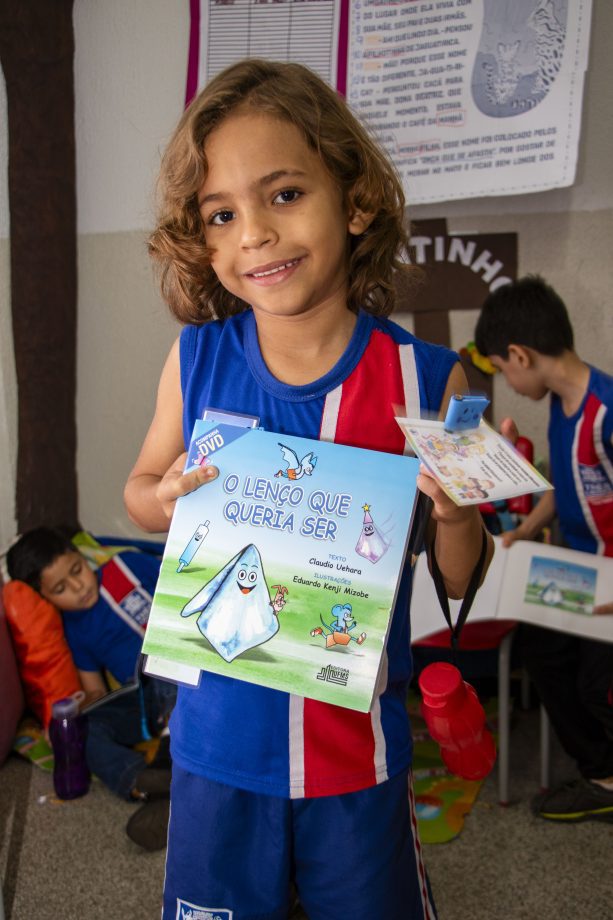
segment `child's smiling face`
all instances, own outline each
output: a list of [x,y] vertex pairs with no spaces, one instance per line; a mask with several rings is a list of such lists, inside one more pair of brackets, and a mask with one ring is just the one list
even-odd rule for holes
[[233,294],[252,306],[254,311],[276,316],[295,316],[320,308],[347,309],[348,235],[364,232],[368,220],[362,214],[349,215],[343,203],[341,190],[327,171],[320,157],[309,148],[299,130],[292,124],[265,114],[245,110],[230,116],[210,134],[205,145],[208,174],[199,194],[200,211],[204,222],[207,246],[214,250],[210,262],[222,285]]

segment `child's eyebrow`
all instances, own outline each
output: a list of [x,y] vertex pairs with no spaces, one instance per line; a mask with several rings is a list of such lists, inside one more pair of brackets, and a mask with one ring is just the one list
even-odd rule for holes
[[[282,178],[304,178],[308,174],[302,170],[278,169],[256,180],[251,185],[252,188],[263,188],[277,181]],[[199,208],[208,203],[222,200],[230,196],[230,192],[214,192],[203,197],[198,200]]]

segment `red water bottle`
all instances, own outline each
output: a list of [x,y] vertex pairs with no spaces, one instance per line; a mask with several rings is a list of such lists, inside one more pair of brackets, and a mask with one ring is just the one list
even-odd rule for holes
[[[532,494],[528,494],[507,499],[508,510],[512,513],[517,514],[526,515],[531,512],[533,505],[533,498]],[[520,454],[531,463],[533,463],[534,457],[534,448],[531,440],[520,435],[516,440],[515,447]]]
[[422,714],[432,738],[440,745],[442,758],[451,773],[469,780],[480,780],[486,777],[492,768],[496,757],[495,743],[491,734],[485,727],[485,714],[474,688],[463,680],[459,670],[453,665],[441,661],[428,666],[421,672],[418,683],[422,694]]

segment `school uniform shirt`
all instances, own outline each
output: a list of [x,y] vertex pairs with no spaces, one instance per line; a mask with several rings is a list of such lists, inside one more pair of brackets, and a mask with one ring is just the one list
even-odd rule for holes
[[[369,713],[361,713],[203,671],[199,689],[180,687],[171,722],[172,759],[187,771],[254,792],[294,798],[339,794],[370,787],[394,776],[411,763],[412,746],[405,702],[411,671],[409,616],[411,573],[408,561],[403,571],[374,704]],[[448,376],[458,356],[444,347],[423,343],[394,323],[360,311],[348,348],[334,367],[323,377],[302,387],[283,384],[270,374],[261,354],[252,310],[223,321],[183,329],[179,348],[184,405],[184,439],[188,446],[193,425],[207,407],[258,417],[260,425],[269,431],[401,454],[405,451],[405,439],[394,418],[396,406],[404,406],[408,416],[418,416],[422,410],[438,412]]]
[[555,500],[563,539],[569,547],[586,552],[613,557],[613,377],[592,367],[586,394],[581,406],[574,415],[568,417],[564,414],[560,398],[552,393],[548,435],[549,441],[551,476],[555,489]]
[[155,556],[144,553],[126,551],[116,555],[99,570],[98,575],[100,592],[98,600],[92,608],[80,611],[63,612],[64,632],[77,668],[86,671],[107,671],[121,684],[133,680],[142,644],[145,626],[149,615],[153,594],[159,573],[160,561]]

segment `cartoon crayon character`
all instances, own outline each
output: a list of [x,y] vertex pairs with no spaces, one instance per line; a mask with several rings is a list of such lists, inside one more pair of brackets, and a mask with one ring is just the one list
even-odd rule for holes
[[337,644],[347,646],[351,640],[361,646],[367,637],[364,631],[358,636],[350,636],[350,630],[354,629],[357,623],[353,616],[351,604],[337,604],[330,610],[334,620],[327,624],[320,613],[321,627],[316,627],[310,631],[311,638],[321,635],[325,636],[327,649]]
[[197,527],[190,540],[183,550],[180,556],[177,571],[179,573],[190,564],[199,548],[209,532],[209,520],[205,520],[203,524],[201,524]]

